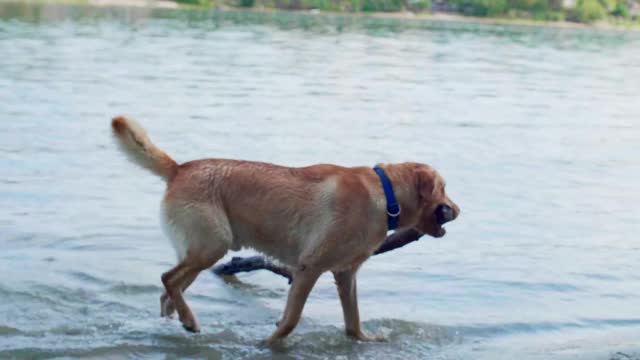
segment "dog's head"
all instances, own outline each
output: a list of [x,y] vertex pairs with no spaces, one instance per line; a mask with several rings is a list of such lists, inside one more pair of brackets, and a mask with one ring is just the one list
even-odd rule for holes
[[445,191],[445,184],[444,180],[435,170],[428,166],[423,164],[416,164],[415,171],[416,189],[418,200],[416,230],[434,237],[440,237],[444,236],[446,232],[442,225],[456,219],[460,212],[459,208],[447,195]]

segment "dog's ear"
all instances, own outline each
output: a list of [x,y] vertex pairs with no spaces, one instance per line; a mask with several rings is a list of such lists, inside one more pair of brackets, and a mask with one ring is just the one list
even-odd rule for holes
[[419,199],[421,203],[430,202],[434,201],[436,193],[438,182],[438,177],[433,169],[425,166],[418,166],[415,171],[416,171],[416,188]]

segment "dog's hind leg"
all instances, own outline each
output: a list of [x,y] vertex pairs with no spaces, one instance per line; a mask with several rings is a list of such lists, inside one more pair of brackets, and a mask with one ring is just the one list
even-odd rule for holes
[[177,311],[180,319],[185,329],[191,332],[199,332],[200,329],[196,319],[187,303],[184,299],[183,293],[186,289],[197,277],[200,272],[207,269],[224,256],[226,252],[226,248],[205,256],[201,254],[192,257],[188,256],[179,264],[171,270],[162,275],[162,281],[166,289],[167,299],[163,304],[163,311],[168,311],[167,316],[171,315],[169,312],[173,306]]
[[[161,312],[161,317],[171,317],[175,311],[175,306],[173,302],[166,291],[160,296]],[[181,291],[184,293],[194,280],[198,276],[195,274],[186,280],[181,286]]]
[[161,317],[172,317],[173,314],[175,310],[175,307],[169,296],[167,292],[166,291],[161,295],[160,300]]
[[185,328],[190,331],[197,332],[199,331],[199,327],[191,310],[184,300],[179,280],[192,270],[188,265],[188,261],[185,259],[175,267],[169,271],[164,273],[161,278],[166,290],[166,292],[174,304],[179,315],[180,320]]
[[187,331],[198,332],[199,327],[196,319],[184,298],[183,293],[186,289],[197,277],[200,272],[212,266],[225,255],[231,244],[231,231],[226,217],[221,213],[209,208],[166,206],[165,211],[169,233],[177,249],[184,249],[177,253],[181,259],[178,265],[162,275],[162,281],[165,287],[167,295],[161,296],[161,314],[167,316],[171,314],[173,306],[177,311],[181,322]]

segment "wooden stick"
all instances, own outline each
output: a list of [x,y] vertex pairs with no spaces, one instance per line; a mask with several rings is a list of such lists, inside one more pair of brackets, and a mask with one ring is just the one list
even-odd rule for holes
[[[289,269],[285,266],[279,265],[263,256],[254,256],[250,257],[233,257],[230,262],[214,266],[211,270],[215,275],[233,275],[240,272],[246,272],[264,269],[287,278],[290,284],[292,280],[292,275]],[[375,256],[404,246],[419,239],[423,235],[417,231],[412,229],[397,231],[387,237],[381,246],[374,253]]]

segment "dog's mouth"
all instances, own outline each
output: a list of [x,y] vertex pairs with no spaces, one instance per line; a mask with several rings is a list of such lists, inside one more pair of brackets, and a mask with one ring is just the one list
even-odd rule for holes
[[434,219],[435,230],[434,237],[441,237],[446,234],[446,230],[444,229],[443,225],[452,220],[456,218],[455,217],[454,211],[450,206],[445,204],[440,204],[435,210],[433,214]]
[[429,222],[429,223],[423,225],[423,227],[417,228],[416,228],[420,233],[429,235],[430,236],[435,238],[439,238],[443,237],[446,233],[446,229],[441,225],[433,222]]

